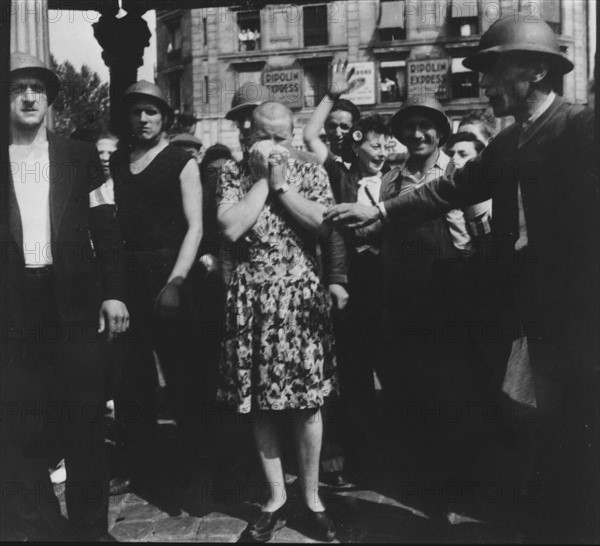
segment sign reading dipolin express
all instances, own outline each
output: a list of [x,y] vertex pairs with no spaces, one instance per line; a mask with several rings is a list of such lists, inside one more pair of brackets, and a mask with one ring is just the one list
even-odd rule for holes
[[447,94],[448,84],[448,78],[450,63],[450,59],[408,60],[406,64],[407,69],[408,91],[409,97],[428,95],[434,95],[439,98],[445,98]]
[[262,76],[263,80],[263,85],[268,88],[270,100],[281,102],[290,108],[301,108],[303,105],[302,97],[303,83],[303,73],[301,68],[289,68],[287,69],[281,69],[264,71]]

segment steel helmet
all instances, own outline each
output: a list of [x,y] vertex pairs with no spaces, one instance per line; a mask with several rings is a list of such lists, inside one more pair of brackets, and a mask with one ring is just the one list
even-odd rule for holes
[[242,111],[248,108],[252,109],[266,101],[269,100],[269,92],[267,88],[257,83],[251,82],[246,82],[236,90],[232,100],[231,108],[227,113],[225,118],[232,121],[235,121]]
[[167,97],[159,86],[145,80],[141,80],[127,87],[124,93],[123,98],[123,103],[128,105],[133,103],[139,99],[151,100],[157,104],[165,117],[165,129],[169,128],[173,121],[173,111],[170,106]]
[[32,75],[45,82],[46,88],[46,94],[49,105],[53,103],[57,96],[60,86],[58,77],[50,70],[46,66],[43,61],[32,55],[20,51],[16,51],[10,55],[10,77],[12,78],[21,76]]
[[413,113],[420,113],[432,119],[437,127],[440,139],[439,145],[443,146],[451,133],[451,127],[449,119],[445,114],[442,105],[431,96],[426,95],[423,97],[418,96],[408,99],[390,120],[390,126],[393,136],[404,145],[406,144],[401,137],[401,127],[406,118]]
[[555,70],[562,74],[570,72],[574,67],[573,63],[562,54],[555,34],[551,27],[540,18],[532,21],[529,13],[519,12],[514,15],[495,22],[483,35],[480,40],[478,52],[463,60],[463,65],[470,69],[481,72],[492,67],[497,61],[499,53],[523,51],[535,52],[547,55],[552,59]]

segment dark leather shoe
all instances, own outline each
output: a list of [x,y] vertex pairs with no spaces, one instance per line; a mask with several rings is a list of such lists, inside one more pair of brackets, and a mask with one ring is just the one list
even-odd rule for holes
[[260,516],[250,527],[248,531],[249,536],[256,542],[267,542],[271,540],[279,530],[286,526],[287,520],[287,509],[285,504],[280,508],[273,512],[261,512]]
[[322,475],[321,481],[331,487],[339,489],[343,489],[353,487],[353,484],[349,482],[343,472],[339,471],[332,472],[328,472]]
[[307,509],[306,514],[308,529],[307,529],[314,538],[323,542],[332,542],[336,537],[336,527],[333,520],[326,511],[320,512],[314,512]]
[[120,495],[129,492],[131,489],[131,480],[127,478],[119,477],[115,477],[110,481],[109,496],[115,496]]
[[114,536],[107,532],[103,535],[95,540],[97,542],[119,542]]

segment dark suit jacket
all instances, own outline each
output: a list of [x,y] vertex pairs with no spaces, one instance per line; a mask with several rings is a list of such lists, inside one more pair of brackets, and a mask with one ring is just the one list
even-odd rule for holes
[[[54,287],[59,319],[62,324],[90,324],[97,320],[100,305],[103,300],[116,299],[125,302],[125,280],[123,243],[113,206],[105,205],[89,208],[89,192],[101,185],[103,181],[101,165],[94,145],[63,138],[48,132],[49,155],[51,243],[54,268]],[[20,212],[11,177],[7,188],[8,198],[8,217],[4,219],[5,224],[2,251],[3,274],[2,278],[4,299],[2,303],[3,339],[20,337],[22,321],[22,303],[24,284],[23,236]]]
[[[447,210],[493,198],[492,227],[493,248],[485,260],[489,266],[488,279],[493,290],[495,317],[504,327],[504,335],[512,338],[518,335],[514,324],[523,323],[529,341],[533,367],[567,368],[573,365],[574,350],[583,344],[588,351],[598,333],[591,333],[597,329],[598,258],[597,254],[598,216],[598,190],[593,137],[593,111],[569,104],[558,96],[548,109],[534,124],[519,147],[519,129],[515,124],[501,132],[478,158],[468,163],[455,179],[442,178],[402,195],[384,201],[390,223],[399,225],[414,224],[441,215]],[[518,255],[513,248],[519,236],[517,191],[520,182],[530,248]]]

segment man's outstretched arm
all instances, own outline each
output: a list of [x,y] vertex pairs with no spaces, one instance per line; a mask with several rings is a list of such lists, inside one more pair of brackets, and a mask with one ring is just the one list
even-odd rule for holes
[[335,205],[326,212],[325,219],[339,225],[352,228],[364,227],[373,223],[379,219],[394,223],[416,224],[442,215],[454,208],[460,208],[489,199],[493,183],[499,174],[498,170],[489,169],[489,164],[484,164],[478,156],[453,177],[449,171],[445,175],[395,197],[385,200],[377,206],[368,206],[357,204],[345,204]]

